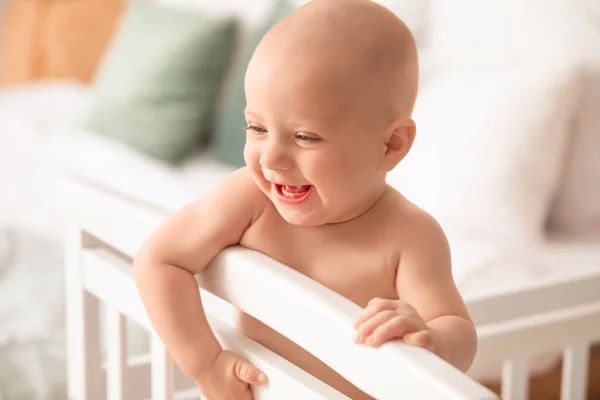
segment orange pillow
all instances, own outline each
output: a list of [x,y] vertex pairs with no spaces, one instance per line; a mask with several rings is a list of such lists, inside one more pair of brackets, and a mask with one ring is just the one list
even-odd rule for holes
[[6,3],[3,15],[3,20],[0,24],[2,28],[0,49],[2,54],[0,56],[0,82],[3,86],[22,83],[39,78],[41,66],[40,31],[43,24],[43,18],[44,6],[47,6],[47,2],[37,1],[10,0]]
[[86,83],[91,81],[101,58],[108,44],[112,37],[124,7],[123,0],[53,0],[54,4],[46,15],[46,26],[42,41],[42,46],[44,50],[44,61],[41,73],[44,78],[73,78]]
[[124,7],[124,0],[9,0],[5,10],[3,40],[0,71],[2,76],[0,81],[4,85],[23,83],[43,79],[74,79],[84,83],[90,82],[101,58],[115,30]]

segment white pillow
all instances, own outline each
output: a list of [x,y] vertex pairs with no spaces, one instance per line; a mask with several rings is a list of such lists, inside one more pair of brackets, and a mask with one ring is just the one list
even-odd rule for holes
[[452,242],[452,237],[486,239],[492,243],[519,244],[541,240],[548,208],[558,181],[568,128],[579,91],[577,69],[567,60],[550,64],[540,62],[514,63],[511,67],[472,62],[461,69],[449,68],[431,79],[421,88],[414,115],[417,126],[417,136],[411,152],[388,176],[388,182],[435,216],[446,230]]
[[550,227],[555,231],[574,234],[600,233],[600,158],[598,154],[600,145],[600,2],[588,2],[582,0],[578,1],[586,7],[581,9],[581,15],[580,22],[577,26],[577,36],[572,39],[583,49],[584,56],[581,74],[584,84],[582,96],[574,123],[574,130],[569,140],[569,151],[565,159],[565,169],[550,218]]
[[575,129],[569,140],[569,150],[562,180],[550,218],[550,226],[552,230],[563,232],[582,234],[594,232],[600,232],[600,158],[598,154],[600,147],[600,67],[594,76],[587,75],[585,91],[575,124]]
[[580,71],[585,47],[577,41],[581,11],[566,0],[545,0],[490,2],[474,0],[430,0],[424,46],[420,47],[421,87],[414,115],[417,126],[417,137],[411,152],[387,178],[390,183],[437,218],[448,235],[453,253],[453,270],[457,281],[509,254],[526,254],[529,248],[543,238],[549,209],[562,172],[566,145],[581,89]]
[[[516,59],[530,60],[545,56],[560,58],[561,52],[580,46],[582,17],[593,11],[596,0],[534,0],[522,1],[516,0],[494,1],[464,0],[430,0],[427,39],[428,46],[433,52],[432,57],[440,61],[462,64],[469,60],[479,61],[488,59],[498,63],[505,62],[509,64]],[[447,64],[439,66],[444,68]]]

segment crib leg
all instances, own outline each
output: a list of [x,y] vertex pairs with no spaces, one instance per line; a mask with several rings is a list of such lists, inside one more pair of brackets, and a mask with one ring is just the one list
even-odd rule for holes
[[107,330],[107,388],[108,400],[125,400],[124,374],[126,366],[125,325],[125,318],[119,311],[108,305],[106,314]]
[[87,245],[85,236],[79,228],[70,225],[67,230],[65,254],[65,295],[67,323],[67,358],[68,396],[70,400],[89,400],[105,398],[105,390],[101,373],[100,346],[99,303],[97,299],[85,291],[83,283],[81,260],[81,250]]
[[586,400],[588,370],[589,364],[590,349],[588,345],[577,344],[567,347],[564,352],[564,359],[562,373],[561,396],[561,400]]
[[501,396],[503,400],[526,400],[528,397],[529,375],[529,359],[515,358],[504,362],[502,373],[502,385]]
[[167,350],[162,341],[154,332],[151,341],[151,352],[152,356],[151,361],[151,388],[152,400],[173,400],[173,365]]

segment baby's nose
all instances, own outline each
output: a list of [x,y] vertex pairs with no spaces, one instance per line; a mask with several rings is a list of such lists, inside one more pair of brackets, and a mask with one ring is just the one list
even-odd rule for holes
[[291,169],[293,166],[293,160],[291,156],[285,152],[284,146],[269,146],[264,149],[262,153],[259,161],[262,168],[264,169],[276,171],[287,170]]

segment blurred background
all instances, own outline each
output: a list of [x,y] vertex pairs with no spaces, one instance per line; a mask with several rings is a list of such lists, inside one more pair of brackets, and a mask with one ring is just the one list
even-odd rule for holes
[[[63,275],[63,219],[56,198],[56,185],[62,177],[81,177],[173,210],[208,191],[218,181],[243,164],[243,74],[253,50],[265,31],[304,1],[300,0],[0,0],[0,399],[65,399],[65,353]],[[527,285],[545,279],[600,272],[600,3],[596,0],[479,1],[475,0],[380,0],[410,26],[418,45],[420,60],[420,91],[414,116],[418,136],[409,155],[390,175],[387,181],[438,218],[447,233],[453,249],[454,275],[465,298]],[[558,399],[560,359],[553,355],[533,364],[535,380],[530,389],[536,399]],[[591,392],[600,396],[598,358],[592,360]],[[473,372],[493,387],[498,370]]]

